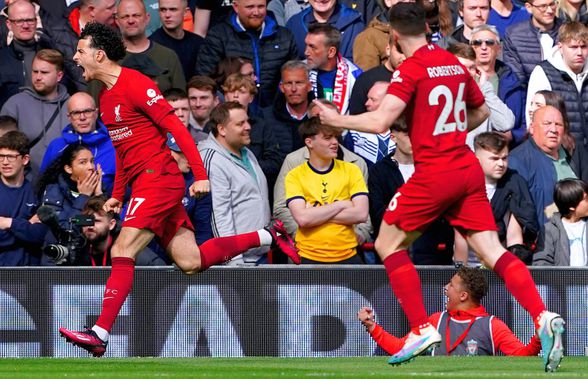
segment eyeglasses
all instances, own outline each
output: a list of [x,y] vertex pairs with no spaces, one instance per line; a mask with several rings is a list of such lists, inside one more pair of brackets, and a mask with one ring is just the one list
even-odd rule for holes
[[476,39],[470,41],[470,45],[478,47],[481,46],[485,43],[487,46],[491,47],[498,44],[499,43],[497,40],[491,39]]
[[556,1],[553,2],[548,4],[537,5],[531,4],[529,4],[533,7],[544,13],[547,9],[548,7],[552,9],[556,9],[558,2]]
[[86,109],[77,111],[72,111],[68,113],[69,116],[75,119],[79,119],[82,115],[85,117],[89,117],[98,109],[94,108],[90,108]]
[[37,20],[36,18],[32,18],[28,19],[9,19],[10,22],[18,26],[22,26],[26,23],[27,24],[36,24]]
[[294,87],[301,88],[308,84],[306,83],[308,82],[299,81],[295,82],[282,82],[282,85],[286,88],[291,89]]
[[0,162],[6,160],[9,162],[14,162],[17,158],[18,157],[22,155],[20,154],[0,154]]

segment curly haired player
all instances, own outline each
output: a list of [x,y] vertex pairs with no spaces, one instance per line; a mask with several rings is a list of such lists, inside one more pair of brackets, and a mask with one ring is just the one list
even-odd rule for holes
[[59,332],[67,341],[88,351],[95,356],[101,356],[105,353],[110,330],[120,310],[132,287],[135,257],[156,236],[177,266],[186,274],[201,272],[213,265],[222,263],[251,248],[274,243],[296,263],[301,262],[294,244],[280,221],[275,220],[266,228],[253,232],[234,236],[211,239],[199,247],[196,243],[192,226],[181,201],[185,191],[184,179],[166,144],[167,132],[171,133],[187,158],[195,178],[189,190],[192,196],[198,196],[209,192],[209,182],[198,151],[189,133],[159,91],[155,83],[139,72],[122,67],[118,63],[125,55],[125,48],[122,40],[116,31],[103,24],[89,23],[81,34],[74,60],[83,70],[83,76],[86,81],[99,80],[105,87],[100,94],[100,107],[102,120],[107,127],[116,152],[117,165],[115,182],[112,197],[105,203],[104,210],[120,212],[126,185],[131,186],[131,196],[119,236],[111,250],[112,262],[112,271],[105,288],[102,311],[95,325],[83,331],[73,331],[60,327]]

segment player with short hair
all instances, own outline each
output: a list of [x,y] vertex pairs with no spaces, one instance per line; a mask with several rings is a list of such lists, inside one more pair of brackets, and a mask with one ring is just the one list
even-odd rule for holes
[[392,33],[399,49],[408,57],[393,74],[388,92],[377,110],[353,116],[344,116],[319,104],[321,121],[332,126],[376,133],[383,132],[404,112],[410,131],[415,164],[415,174],[399,190],[389,204],[375,246],[386,268],[392,288],[411,325],[411,332],[402,350],[390,358],[390,364],[404,363],[441,341],[441,336],[429,322],[422,298],[422,292],[418,274],[408,255],[407,248],[432,221],[443,215],[452,225],[460,230],[486,267],[491,268],[504,280],[507,288],[533,318],[542,342],[546,371],[556,370],[563,355],[561,336],[564,330],[564,322],[561,316],[547,311],[527,268],[519,259],[502,247],[499,241],[491,208],[486,196],[483,172],[477,159],[465,143],[466,133],[480,125],[490,115],[483,96],[473,78],[453,55],[426,40],[426,18],[424,9],[416,3],[399,3],[392,7],[389,15]]
[[[496,355],[498,351],[509,356],[536,356],[542,348],[539,339],[534,334],[528,344],[524,345],[504,322],[497,317],[488,313],[481,302],[488,292],[488,284],[483,271],[479,269],[462,266],[444,287],[445,303],[446,311],[433,313],[429,318],[430,323],[437,329],[442,336],[443,340],[439,347],[435,348],[432,355],[471,356],[479,356]],[[358,318],[366,328],[367,332],[382,349],[391,355],[397,353],[402,347],[407,337],[399,338],[385,331],[381,326],[376,323],[373,310],[367,307],[362,307],[358,313]]]
[[105,211],[120,212],[126,185],[130,185],[132,193],[120,233],[111,251],[112,269],[104,294],[102,311],[95,325],[90,329],[78,332],[60,328],[59,332],[67,340],[97,356],[102,356],[105,352],[110,330],[132,286],[136,256],[156,236],[177,266],[187,275],[206,270],[210,266],[224,262],[251,248],[276,243],[296,264],[301,262],[292,240],[285,231],[281,222],[276,220],[264,229],[239,235],[208,240],[199,248],[196,243],[192,225],[182,204],[185,188],[184,180],[166,145],[167,133],[171,133],[188,160],[195,179],[189,190],[192,197],[209,193],[209,182],[199,153],[187,130],[175,114],[173,108],[166,102],[153,81],[136,71],[122,67],[118,63],[126,54],[122,39],[115,30],[102,24],[90,23],[82,32],[74,59],[83,70],[83,76],[86,81],[94,79],[105,84],[100,96],[102,119],[107,127],[117,154],[117,165],[115,183],[112,196],[104,205]]

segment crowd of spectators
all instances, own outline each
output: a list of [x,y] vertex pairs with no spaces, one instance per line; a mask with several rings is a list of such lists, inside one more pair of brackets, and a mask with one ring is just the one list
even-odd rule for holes
[[[80,33],[89,22],[102,23],[119,30],[127,50],[120,64],[141,71],[155,82],[193,138],[201,155],[211,183],[211,195],[195,199],[188,194],[193,178],[187,160],[170,133],[166,145],[184,176],[187,194],[182,201],[192,222],[199,245],[214,236],[225,236],[258,230],[276,216],[294,236],[304,263],[379,263],[372,246],[385,209],[414,171],[409,125],[401,118],[384,133],[337,132],[317,119],[313,99],[347,114],[357,114],[377,109],[397,68],[406,58],[389,32],[387,13],[399,0],[84,0],[74,1],[0,0],[0,266],[13,266],[61,264],[103,266],[110,264],[109,250],[119,231],[121,216],[101,210],[112,189],[116,173],[116,155],[106,126],[101,122],[98,82],[84,82],[82,69],[73,62]],[[480,161],[501,242],[529,265],[587,266],[588,153],[588,10],[584,2],[544,0],[417,0],[426,9],[430,41],[455,54],[479,85],[491,113],[487,121],[467,135],[467,142]],[[473,266],[479,265],[459,232],[442,219],[435,221],[411,247],[410,254],[415,264],[450,264],[458,260]],[[281,253],[262,248],[249,251],[228,263],[238,265],[287,262]],[[149,246],[138,264],[159,265],[171,262],[156,241]]]

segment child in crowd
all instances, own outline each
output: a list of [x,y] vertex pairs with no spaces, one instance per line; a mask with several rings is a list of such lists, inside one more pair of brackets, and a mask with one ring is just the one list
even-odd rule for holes
[[533,264],[547,266],[588,266],[588,261],[587,257],[586,222],[588,215],[588,184],[578,179],[564,179],[557,183],[554,190],[554,201],[559,211],[553,214],[548,223],[545,224],[545,239],[544,248],[534,255]]

